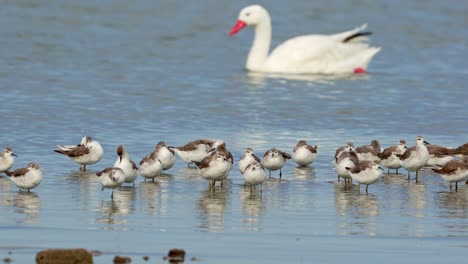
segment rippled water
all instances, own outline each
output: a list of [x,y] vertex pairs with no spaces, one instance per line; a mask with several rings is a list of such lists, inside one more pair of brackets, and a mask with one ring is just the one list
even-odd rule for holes
[[[204,263],[336,263],[350,260],[435,263],[459,261],[466,255],[468,224],[468,188],[464,187],[458,192],[448,192],[448,186],[439,176],[427,171],[422,173],[420,183],[405,181],[403,176],[387,175],[378,183],[371,186],[369,195],[358,194],[356,188],[346,190],[337,181],[331,162],[335,149],[349,140],[360,146],[375,138],[386,148],[404,137],[411,145],[420,133],[431,143],[455,147],[467,141],[467,66],[468,4],[463,1],[336,1],[264,1],[273,19],[273,45],[300,34],[341,32],[367,22],[373,33],[372,44],[383,48],[371,64],[369,76],[288,76],[249,74],[243,68],[253,33],[248,29],[231,38],[226,35],[246,1],[82,1],[65,3],[61,1],[6,1],[0,10],[0,80],[1,104],[0,149],[9,144],[18,155],[15,168],[33,161],[40,162],[45,179],[32,193],[20,193],[8,178],[0,176],[0,258],[10,257],[17,263],[31,263],[37,251],[46,248],[83,247],[104,252],[103,256],[95,257],[96,263],[109,263],[114,255],[130,255],[138,264],[144,254],[159,262],[168,249],[179,246]],[[318,159],[311,168],[302,169],[289,162],[284,169],[283,180],[272,179],[266,183],[262,194],[251,195],[244,186],[236,165],[230,174],[227,187],[210,192],[206,181],[180,161],[155,183],[138,181],[136,188],[126,187],[116,193],[112,203],[109,190],[101,192],[98,178],[92,173],[112,165],[116,158],[115,149],[118,144],[125,144],[135,162],[150,152],[158,141],[164,140],[170,145],[180,145],[197,138],[224,138],[237,161],[246,147],[253,147],[258,156],[271,146],[290,151],[298,140],[305,139],[319,147]],[[78,165],[52,151],[57,144],[77,144],[83,135],[91,135],[102,143],[106,153],[102,161],[89,167],[91,172],[84,174],[78,172]]]

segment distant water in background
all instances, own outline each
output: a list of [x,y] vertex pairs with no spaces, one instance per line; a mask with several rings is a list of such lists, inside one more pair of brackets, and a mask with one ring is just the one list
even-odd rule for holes
[[[10,145],[18,156],[14,169],[36,160],[44,171],[44,181],[31,193],[19,193],[6,176],[0,176],[0,258],[10,257],[17,263],[32,263],[37,251],[46,248],[79,247],[105,252],[103,256],[95,257],[96,263],[110,263],[114,255],[129,255],[139,264],[144,255],[159,261],[169,248],[178,247],[205,263],[338,263],[358,258],[364,261],[437,263],[465,259],[468,233],[468,187],[451,193],[439,175],[424,170],[419,184],[405,181],[403,176],[385,175],[382,181],[369,187],[369,195],[358,194],[356,188],[346,190],[338,183],[331,163],[335,149],[349,140],[360,146],[377,138],[385,148],[405,138],[411,147],[417,135],[423,135],[430,143],[455,147],[467,142],[467,82],[468,2],[464,1],[260,1],[271,13],[273,24],[273,47],[293,36],[312,33],[338,33],[368,22],[372,45],[384,47],[370,65],[368,76],[277,76],[247,73],[243,66],[254,34],[249,28],[232,38],[227,33],[248,1],[31,1],[4,1],[0,10],[0,149]],[[137,164],[161,139],[176,147],[198,138],[223,138],[237,161],[247,147],[252,147],[259,157],[271,146],[290,152],[300,138],[318,146],[319,156],[314,165],[303,170],[290,161],[283,170],[283,180],[272,179],[265,184],[263,193],[252,196],[244,186],[236,163],[226,188],[210,192],[206,181],[179,159],[175,167],[154,183],[138,181],[135,188],[121,188],[111,202],[109,190],[101,192],[98,178],[92,173],[113,165],[117,145],[124,144]],[[52,151],[57,144],[77,144],[84,135],[90,135],[101,142],[105,151],[103,161],[89,167],[90,173],[78,173],[78,165]]]

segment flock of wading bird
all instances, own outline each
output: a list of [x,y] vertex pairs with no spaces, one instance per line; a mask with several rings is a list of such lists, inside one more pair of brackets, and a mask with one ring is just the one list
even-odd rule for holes
[[[358,183],[359,192],[361,184],[366,186],[366,194],[368,190],[368,186],[378,181],[382,175],[383,170],[380,165],[385,166],[388,170],[395,169],[398,175],[398,168],[406,168],[410,181],[410,172],[415,172],[417,182],[419,170],[425,167],[429,167],[450,183],[450,191],[454,182],[456,192],[458,188],[458,182],[468,182],[468,142],[454,149],[427,143],[422,136],[417,136],[415,147],[407,148],[405,140],[400,140],[399,144],[382,150],[379,141],[374,140],[368,145],[360,146],[355,148],[350,142],[336,150],[333,163],[338,176],[338,182],[343,177],[345,187],[350,185],[353,179]],[[201,176],[209,181],[209,186],[213,188],[218,180],[223,186],[223,180],[227,178],[234,164],[233,155],[227,150],[225,142],[221,140],[200,139],[188,143],[183,146],[177,147],[168,146],[162,141],[157,144],[153,152],[142,159],[138,166],[130,158],[129,154],[123,145],[117,146],[117,153],[118,157],[113,166],[96,173],[102,185],[102,190],[108,188],[113,190],[125,183],[133,184],[139,173],[145,180],[149,179],[153,180],[163,172],[173,167],[176,161],[176,155],[189,164],[195,164]],[[313,163],[317,156],[317,146],[310,146],[305,140],[300,140],[293,149],[292,155],[273,147],[264,153],[262,160],[254,154],[254,150],[248,147],[243,155],[238,161],[238,167],[246,184],[250,186],[252,193],[257,185],[261,186],[271,176],[271,172],[278,170],[281,179],[283,166],[291,158],[300,166],[307,166]],[[4,173],[16,184],[19,189],[29,191],[41,183],[43,177],[39,164],[35,162],[30,163],[24,167],[11,171],[15,155],[11,147],[7,147],[0,154],[0,173]],[[94,164],[102,159],[104,152],[99,142],[86,135],[78,145],[60,145],[54,151],[64,155],[80,165],[80,171],[86,171],[86,165]],[[265,171],[269,170],[269,176]]]

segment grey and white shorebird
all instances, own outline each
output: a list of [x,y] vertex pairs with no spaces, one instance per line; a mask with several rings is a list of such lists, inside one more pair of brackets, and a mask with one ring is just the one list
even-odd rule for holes
[[468,143],[464,143],[464,144],[460,146],[453,150],[451,154],[455,155],[460,158],[463,158],[464,156],[468,156]]
[[262,166],[266,169],[269,170],[269,177],[271,177],[271,171],[274,171],[279,170],[279,175],[281,180],[282,174],[282,169],[284,166],[287,160],[291,159],[291,155],[287,153],[275,148],[272,148],[268,150],[265,153],[261,162]]
[[18,156],[13,152],[12,148],[7,146],[1,153],[0,151],[0,174],[9,170],[13,165],[15,160],[15,159],[13,158]]
[[100,190],[108,189],[112,189],[111,199],[112,197],[113,199],[114,190],[115,188],[119,188],[123,183],[125,180],[125,175],[123,170],[119,168],[115,167],[109,167],[100,172],[96,173],[96,175],[100,178],[101,186],[102,184],[102,189]]
[[57,145],[58,149],[54,150],[56,152],[64,155],[69,157],[73,161],[80,164],[80,171],[86,171],[86,165],[91,165],[96,163],[102,159],[104,152],[102,147],[98,141],[94,140],[89,136],[84,136],[79,145]]
[[23,167],[15,170],[11,172],[7,171],[5,172],[20,190],[27,190],[28,192],[40,184],[43,178],[43,175],[39,164],[35,162],[32,162]]
[[262,184],[267,180],[267,176],[264,168],[261,164],[261,163],[255,160],[250,163],[250,164],[246,166],[244,173],[243,172],[242,177],[243,179],[246,184],[250,185],[250,191],[251,193],[255,191],[255,186],[260,185],[261,186],[261,190],[262,192]]
[[407,149],[402,155],[398,155],[400,159],[402,167],[406,169],[408,173],[408,181],[410,178],[410,172],[416,171],[416,183],[418,179],[419,170],[424,167],[429,159],[429,152],[425,144],[429,145],[429,143],[424,140],[424,137],[418,136],[416,140],[416,146]]
[[138,168],[133,160],[131,160],[128,153],[126,149],[123,145],[119,145],[117,148],[117,153],[118,157],[114,164],[113,168],[114,167],[120,168],[124,172],[125,178],[124,183],[132,183],[134,187],[135,185],[134,181],[136,180],[138,174],[137,173]]
[[452,183],[455,182],[455,191],[458,191],[458,182],[462,182],[468,180],[468,156],[464,156],[461,160],[454,160],[450,161],[440,168],[436,169],[431,169],[435,172],[441,175],[444,180],[450,183],[450,192],[452,189]]
[[305,140],[300,140],[296,145],[293,150],[292,157],[293,159],[298,165],[303,166],[307,166],[313,163],[317,157],[317,145],[313,146],[308,144]]
[[231,161],[226,158],[224,154],[217,151],[218,150],[213,150],[200,162],[196,162],[195,164],[198,169],[201,176],[209,181],[209,186],[214,187],[217,181],[223,181],[228,175],[232,167]]
[[252,148],[247,148],[244,153],[242,157],[239,159],[238,163],[238,167],[241,174],[244,174],[246,167],[255,161],[260,162],[260,160],[255,154]]
[[352,183],[351,182],[352,179],[348,171],[348,168],[352,169],[353,168],[358,164],[359,160],[357,154],[351,149],[352,150],[347,149],[350,151],[343,151],[335,158],[334,163],[333,163],[338,176],[338,181],[342,178],[343,178],[345,182],[345,186]]
[[173,149],[169,149],[164,141],[160,141],[156,146],[155,151],[158,158],[161,161],[162,165],[162,169],[163,171],[167,170],[171,168],[175,165],[176,161],[175,153]]
[[378,155],[382,152],[382,150],[380,144],[378,140],[372,140],[370,144],[357,147],[354,150],[358,156],[359,160],[359,161],[363,161],[368,160],[378,163],[382,162],[381,161]]
[[354,144],[351,142],[347,142],[346,145],[340,147],[336,149],[334,157],[333,162],[334,163],[337,157],[343,152],[348,152],[352,150],[354,150]]
[[372,161],[366,160],[360,162],[353,168],[347,168],[348,172],[352,179],[358,182],[358,192],[360,192],[360,185],[365,183],[366,187],[366,193],[368,193],[368,186],[377,182],[380,178],[382,174],[382,170],[377,163]]
[[399,157],[396,155],[401,155],[408,149],[406,145],[406,141],[404,140],[400,140],[399,144],[397,145],[392,146],[385,149],[379,154],[378,155],[381,160],[382,164],[389,170],[386,172],[390,173],[389,171],[390,169],[394,169],[396,170],[396,174],[398,174],[398,169],[401,168],[401,163]]
[[151,179],[154,183],[154,179],[158,176],[160,176],[163,169],[163,165],[157,154],[156,148],[153,152],[143,158],[140,162],[138,171],[141,176],[144,177],[145,181],[147,180],[145,179]]
[[349,177],[349,175],[346,170],[345,171],[343,166],[344,173],[339,173],[337,169],[337,165],[336,162],[338,157],[344,152],[349,152],[354,150],[354,146],[352,142],[347,142],[345,145],[340,147],[336,149],[335,154],[333,159],[332,164],[335,168],[337,171],[338,177],[338,182],[340,181],[340,177],[343,177],[339,175],[344,175],[344,177],[345,177]]
[[456,151],[453,149],[438,145],[428,145],[427,147],[429,154],[429,159],[427,162],[426,167],[437,168],[440,166],[443,166],[456,157],[452,154]]
[[183,146],[177,147],[168,147],[169,149],[174,151],[180,158],[189,164],[194,163],[201,162],[208,154],[211,149],[215,148],[219,145],[225,141],[220,140],[200,139],[189,142]]

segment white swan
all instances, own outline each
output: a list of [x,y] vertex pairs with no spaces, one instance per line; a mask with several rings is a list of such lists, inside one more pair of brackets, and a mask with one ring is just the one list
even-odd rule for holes
[[309,35],[299,36],[288,40],[280,45],[269,54],[271,38],[271,25],[270,16],[267,10],[259,5],[252,5],[241,9],[237,22],[229,32],[230,35],[234,35],[246,26],[251,26],[255,27],[255,37],[246,62],[246,69],[250,71],[262,72],[300,74],[311,73],[327,74],[344,73],[365,73],[371,60],[382,48],[371,47],[365,42],[366,36],[372,33],[362,31],[368,26],[365,24],[352,30],[332,35]]

